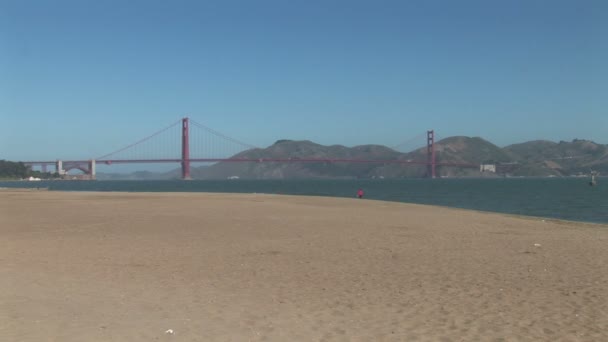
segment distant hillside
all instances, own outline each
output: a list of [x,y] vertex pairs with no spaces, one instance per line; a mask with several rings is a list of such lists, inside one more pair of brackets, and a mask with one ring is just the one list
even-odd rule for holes
[[604,174],[608,173],[608,146],[595,143],[591,141],[575,139],[571,142],[560,141],[559,143],[540,140],[511,145],[503,149],[516,161],[523,165],[515,175],[530,176],[542,176],[551,175],[564,176],[573,175],[581,173],[586,174],[592,169],[600,172]]
[[[253,162],[241,163],[222,162],[202,169],[194,168],[191,174],[194,179],[223,179],[229,177],[236,177],[248,179],[274,179],[297,178],[352,178],[363,177],[368,178],[374,175],[373,171],[378,165],[373,164],[341,163],[304,163],[300,162],[290,163]],[[237,154],[234,158],[258,159],[262,158],[271,159],[305,159],[309,158],[320,159],[355,159],[378,160],[400,158],[402,154],[387,147],[376,145],[366,145],[349,148],[341,145],[324,146],[308,141],[279,140],[268,148],[262,149],[253,149]]]
[[[237,177],[247,179],[322,178],[381,178],[424,177],[427,171],[424,165],[375,164],[367,163],[262,163],[238,163],[222,162],[204,169],[193,169],[192,176],[196,179],[223,179],[229,177]],[[349,147],[338,145],[326,146],[307,141],[280,140],[268,148],[249,150],[233,156],[234,158],[269,159],[349,159],[372,160],[403,160],[419,162],[426,162],[426,147],[409,153],[401,153],[381,145],[365,145]],[[474,168],[437,167],[437,176],[488,176],[479,172],[477,165],[483,163],[512,162],[510,155],[498,147],[480,138],[458,137],[451,137],[436,143],[436,162],[472,164]]]
[[167,172],[161,172],[139,171],[134,172],[130,173],[109,173],[99,172],[95,175],[97,180],[160,180],[179,179],[181,174],[181,170],[177,169]]
[[[97,180],[177,180],[181,179],[181,168],[177,168],[172,170],[165,172],[137,171],[129,173],[115,173],[99,172],[95,175]],[[199,175],[207,166],[191,167],[191,171],[194,179],[202,179]]]
[[[451,163],[472,164],[476,165],[485,164],[508,163],[514,161],[510,155],[497,146],[479,137],[472,137],[457,136],[444,139],[435,143],[436,159],[436,163]],[[488,174],[481,174],[478,169],[474,168],[438,167],[437,172],[438,176],[457,177],[488,176]],[[427,149],[424,147],[407,154],[407,159],[418,160],[426,160]],[[425,176],[423,172],[421,176]]]
[[[566,176],[589,173],[592,169],[608,175],[608,146],[584,140],[575,140],[571,142],[532,141],[501,148],[479,137],[454,136],[435,142],[436,158],[437,163],[455,163],[468,165],[471,167],[459,167],[437,166],[436,173],[438,177],[500,177],[505,175],[516,176]],[[190,173],[193,179],[225,179],[231,177],[247,179],[350,178],[388,178],[425,177],[427,172],[426,165],[415,165],[356,163],[310,163],[296,162],[292,163],[252,162],[222,162],[209,166],[199,167],[193,166]],[[426,147],[406,153],[402,153],[380,145],[365,145],[350,147],[338,145],[326,146],[307,141],[280,140],[266,148],[248,150],[233,156],[233,158],[256,159],[348,159],[371,160],[400,160],[425,163],[427,159]],[[136,173],[128,175],[114,176],[123,179],[179,179],[181,171],[177,169],[170,172],[161,174],[149,173]],[[497,173],[479,171],[479,164],[497,164]],[[103,178],[98,176],[98,179],[120,179],[118,178]]]

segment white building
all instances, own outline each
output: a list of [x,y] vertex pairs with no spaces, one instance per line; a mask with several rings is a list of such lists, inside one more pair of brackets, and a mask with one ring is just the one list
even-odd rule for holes
[[496,173],[496,165],[494,164],[481,164],[480,167],[480,172],[489,172]]

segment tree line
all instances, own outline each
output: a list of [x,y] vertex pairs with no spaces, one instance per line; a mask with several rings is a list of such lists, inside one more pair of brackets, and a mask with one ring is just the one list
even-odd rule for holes
[[58,178],[60,177],[57,173],[43,172],[32,170],[31,167],[27,166],[22,162],[13,162],[4,160],[0,160],[0,179],[22,179],[32,177],[47,179]]

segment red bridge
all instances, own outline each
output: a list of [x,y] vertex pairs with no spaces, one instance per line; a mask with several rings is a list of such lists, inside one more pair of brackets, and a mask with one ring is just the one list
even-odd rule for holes
[[[356,163],[379,164],[427,165],[427,177],[436,178],[436,166],[444,166],[474,168],[479,168],[479,165],[460,163],[437,163],[435,156],[435,138],[433,130],[427,131],[426,138],[427,152],[425,161],[415,161],[398,159],[386,160],[379,160],[316,158],[236,158],[226,157],[256,147],[231,138],[188,118],[184,118],[149,136],[134,143],[99,157],[87,160],[28,161],[23,163],[31,167],[40,166],[44,172],[48,166],[54,166],[57,173],[65,174],[69,171],[76,169],[80,170],[91,179],[95,178],[97,164],[102,163],[107,165],[116,164],[155,163],[181,163],[182,179],[190,179],[190,163],[239,162],[303,163]],[[174,141],[181,141],[181,156],[177,158],[168,146],[174,145]],[[191,127],[207,133],[201,136],[192,137]],[[204,158],[192,158],[191,147],[197,149],[195,155],[208,156]],[[153,156],[141,158],[141,155],[150,155],[150,151]],[[168,156],[163,158],[157,156],[164,153]],[[175,128],[179,125],[180,129],[177,135]],[[162,141],[161,137],[166,139]]]

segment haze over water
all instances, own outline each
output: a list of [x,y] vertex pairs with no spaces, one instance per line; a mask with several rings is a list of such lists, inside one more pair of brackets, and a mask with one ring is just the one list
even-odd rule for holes
[[596,186],[588,186],[588,178],[507,178],[505,179],[433,179],[375,180],[229,180],[207,181],[65,181],[39,182],[0,182],[0,187],[47,187],[51,190],[72,191],[127,191],[150,192],[218,192],[283,194],[316,196],[355,197],[357,189],[362,188],[365,192],[365,198],[370,199],[436,205],[468,209],[569,220],[600,223],[608,223],[608,179],[600,178]]

